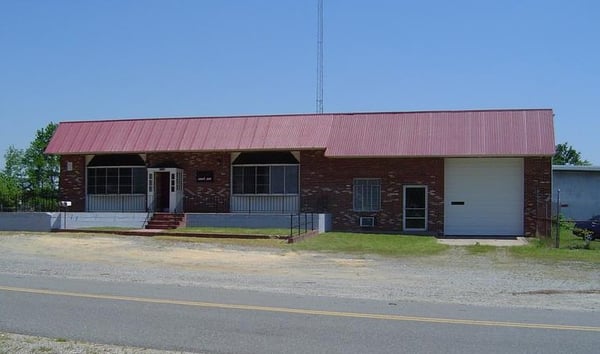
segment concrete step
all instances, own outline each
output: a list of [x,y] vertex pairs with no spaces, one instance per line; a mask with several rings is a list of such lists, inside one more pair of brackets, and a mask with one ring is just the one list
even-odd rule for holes
[[175,229],[179,227],[183,224],[185,218],[184,214],[159,213],[158,213],[154,213],[151,219],[148,223],[145,228],[148,229]]

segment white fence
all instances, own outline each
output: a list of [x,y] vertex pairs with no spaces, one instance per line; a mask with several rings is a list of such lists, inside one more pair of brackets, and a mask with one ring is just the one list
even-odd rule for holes
[[298,213],[299,209],[299,195],[232,195],[231,212],[236,213],[269,213],[292,214]]
[[124,195],[115,195],[111,194],[107,195],[89,194],[87,197],[87,203],[86,210],[89,212],[142,212],[146,211],[146,194]]

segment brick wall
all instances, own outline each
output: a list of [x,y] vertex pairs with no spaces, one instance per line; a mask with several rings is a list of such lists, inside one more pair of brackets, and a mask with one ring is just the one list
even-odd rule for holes
[[[187,212],[229,212],[230,170],[230,153],[218,153],[155,153],[147,155],[147,166],[153,166],[157,165],[172,166],[176,165],[184,170],[184,186],[185,194],[184,207]],[[72,200],[70,211],[79,212],[85,211],[85,192],[86,188],[85,173],[85,155],[68,155],[61,156],[60,181],[60,200]],[[196,182],[196,171],[213,171],[214,178],[213,182]],[[67,162],[72,162],[72,171],[68,171]]]
[[[65,156],[61,156],[60,161],[59,199],[60,200],[68,200],[72,202],[72,205],[69,211],[77,212],[81,212],[85,211],[85,193],[86,189],[85,172],[85,155],[67,155]],[[68,172],[68,163],[72,163],[72,170]]]
[[[301,166],[300,177],[302,209],[306,211],[327,212],[332,214],[333,230],[359,231],[359,216],[375,216],[375,231],[402,231],[403,185],[426,185],[428,189],[428,233],[439,233],[443,231],[444,160],[440,158],[392,158],[332,159],[324,157],[324,151],[302,151],[301,156]],[[353,210],[352,186],[354,178],[381,178],[381,212],[357,212]]]
[[542,236],[546,237],[550,236],[550,220],[546,220],[546,216],[550,215],[552,186],[551,184],[552,178],[552,161],[551,157],[528,157],[524,159],[524,205],[524,230],[526,236]]
[[[323,151],[302,151],[300,161],[301,211],[327,212],[332,214],[333,230],[359,231],[359,216],[375,216],[375,231],[402,231],[403,185],[424,185],[428,187],[428,233],[443,233],[444,203],[444,158],[386,158],[340,159],[326,158]],[[178,166],[184,170],[184,185],[185,195],[184,208],[186,212],[228,212],[230,196],[230,152],[205,152],[201,153],[152,153],[147,155],[147,166]],[[524,228],[526,236],[549,235],[549,222],[543,219],[550,205],[551,189],[551,157],[529,157],[524,159],[525,174],[524,179]],[[72,201],[71,211],[85,211],[85,156],[81,155],[61,156],[60,199]],[[353,207],[353,178],[381,178],[381,210],[377,212],[354,212]],[[197,182],[196,171],[213,171],[214,182]],[[72,172],[67,170],[67,161],[73,164]]]
[[[184,170],[184,192],[185,196],[184,203],[184,211],[189,212],[229,212],[230,186],[230,153],[220,152],[203,152],[201,153],[153,153],[147,154],[147,165],[150,167],[157,166],[172,167],[176,166]],[[196,171],[212,171],[214,178],[212,182],[197,182],[196,177]]]

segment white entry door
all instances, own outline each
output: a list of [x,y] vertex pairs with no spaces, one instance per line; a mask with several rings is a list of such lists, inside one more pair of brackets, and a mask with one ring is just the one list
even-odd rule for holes
[[183,170],[176,168],[148,168],[148,183],[147,202],[148,210],[156,212],[165,212],[178,213],[183,212]]
[[524,203],[524,174],[522,158],[445,158],[444,235],[518,236],[523,235]]

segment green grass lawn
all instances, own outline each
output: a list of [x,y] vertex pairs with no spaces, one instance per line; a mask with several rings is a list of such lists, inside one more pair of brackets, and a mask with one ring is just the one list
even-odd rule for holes
[[579,237],[574,236],[569,228],[563,228],[560,233],[560,248],[554,248],[554,239],[534,239],[527,246],[513,247],[510,248],[510,254],[514,256],[531,258],[554,261],[578,261],[600,263],[600,240],[592,241],[589,249],[584,249],[585,242]]
[[328,232],[289,246],[293,250],[302,250],[334,252],[355,253],[376,254],[388,256],[422,256],[433,255],[448,249],[449,246],[439,244],[434,237],[378,234],[352,233]]
[[[204,242],[248,246],[269,247],[299,251],[308,251],[375,254],[387,256],[424,256],[436,254],[450,248],[437,242],[434,237],[379,234],[350,233],[332,232],[322,234],[294,244],[287,244],[285,240],[270,239],[248,240],[240,239],[196,238],[169,236],[167,231],[164,236],[156,236],[155,239],[174,240],[189,242]],[[289,231],[284,229],[249,229],[227,228],[203,228],[186,228],[174,230],[172,232],[230,234],[254,234],[276,236],[287,236]]]
[[[169,234],[169,231],[160,236],[155,236],[156,239],[186,242],[220,243],[220,244],[274,248],[296,251],[315,251],[360,254],[376,254],[386,256],[427,256],[437,254],[453,247],[439,244],[434,237],[421,236],[355,233],[331,232],[322,234],[295,244],[288,244],[278,237],[289,235],[289,229],[262,228],[264,229],[195,227],[175,229],[170,232],[185,233],[256,235],[270,236],[270,239],[257,239],[253,240],[243,239],[209,238],[187,237]],[[561,230],[560,249],[554,248],[554,239],[532,239],[529,244],[524,246],[498,247],[482,245],[466,246],[455,246],[465,248],[470,255],[493,255],[497,252],[507,253],[514,257],[537,259],[545,261],[576,261],[596,263],[600,263],[600,241],[592,241],[589,249],[584,249],[585,242],[579,237],[574,236],[568,227]],[[116,230],[119,228],[100,228],[105,231]],[[0,232],[0,236],[14,234],[9,232],[4,233]],[[76,237],[79,235],[70,235]]]

